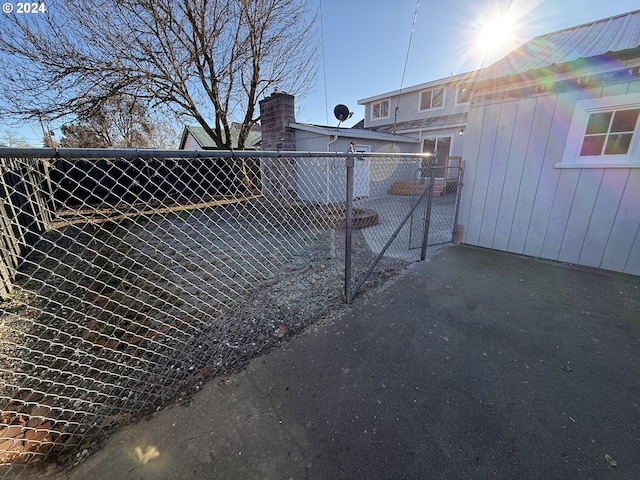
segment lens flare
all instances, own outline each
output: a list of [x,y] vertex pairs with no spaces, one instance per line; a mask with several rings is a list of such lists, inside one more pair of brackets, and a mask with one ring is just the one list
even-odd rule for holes
[[493,55],[501,53],[507,53],[513,47],[516,40],[517,20],[513,14],[507,13],[497,13],[488,18],[481,23],[481,28],[478,34],[476,45],[480,52],[487,55]]

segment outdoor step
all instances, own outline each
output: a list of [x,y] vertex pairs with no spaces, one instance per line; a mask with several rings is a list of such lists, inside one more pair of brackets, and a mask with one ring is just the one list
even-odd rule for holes
[[[428,179],[410,179],[408,180],[398,180],[394,182],[388,190],[388,194],[393,195],[420,195],[428,186]],[[440,181],[436,180],[434,184],[432,196],[439,196],[444,190],[446,186],[446,182],[444,180]]]

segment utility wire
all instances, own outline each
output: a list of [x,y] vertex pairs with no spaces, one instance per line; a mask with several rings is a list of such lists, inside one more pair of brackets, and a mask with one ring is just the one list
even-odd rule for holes
[[395,109],[394,110],[394,116],[393,133],[395,133],[397,122],[397,117],[399,108],[399,104],[400,96],[402,92],[410,53],[412,42],[413,37],[417,20],[419,6],[420,0],[416,0],[416,5],[413,19],[409,41],[407,50],[401,82]]
[[326,71],[325,50],[324,35],[322,5],[322,0],[319,1],[320,17],[321,38],[322,58],[323,76],[324,86],[325,108],[325,125],[329,125],[328,106],[327,86]]

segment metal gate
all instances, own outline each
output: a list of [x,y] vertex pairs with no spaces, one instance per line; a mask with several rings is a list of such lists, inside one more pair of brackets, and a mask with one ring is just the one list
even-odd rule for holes
[[[346,302],[350,303],[375,269],[385,269],[378,264],[385,259],[398,258],[408,263],[425,260],[428,247],[452,242],[455,236],[463,169],[461,157],[449,157],[446,167],[433,166],[433,155],[409,155],[405,154],[378,156],[367,154],[372,171],[387,179],[388,189],[369,198],[354,198],[355,193],[349,179],[353,177],[353,166],[362,154],[347,157],[347,180],[345,252],[345,283],[344,287]],[[355,254],[353,245],[354,235],[360,240],[364,238],[369,248],[365,250],[359,249]],[[369,255],[371,260],[365,266],[362,257]]]

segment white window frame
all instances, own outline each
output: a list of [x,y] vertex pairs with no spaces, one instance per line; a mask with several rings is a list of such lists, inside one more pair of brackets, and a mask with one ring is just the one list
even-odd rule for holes
[[622,95],[582,100],[576,103],[561,163],[555,164],[556,168],[640,168],[640,117],[637,121],[632,139],[626,154],[590,156],[579,156],[585,136],[589,115],[593,113],[634,109],[640,108],[640,93],[634,94]]
[[[419,95],[418,102],[418,111],[421,112],[429,111],[438,110],[444,109],[446,104],[446,90],[447,92],[446,86],[438,86],[432,87],[428,89],[422,90]],[[441,106],[426,108],[422,109],[422,96],[428,93],[431,95],[430,104],[432,104],[433,100],[433,92],[436,90],[442,90],[442,104]]]
[[371,145],[363,144],[355,144],[354,147],[354,152],[359,153],[370,153],[371,151]]
[[[390,118],[390,108],[391,104],[390,99],[384,99],[374,102],[372,102],[371,107],[371,111],[370,115],[372,120],[378,120]],[[387,113],[384,117],[383,115],[375,116],[374,112],[375,110],[375,106],[378,105],[382,110],[382,105],[383,103],[387,103]]]

